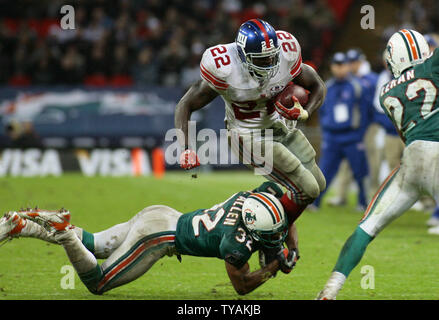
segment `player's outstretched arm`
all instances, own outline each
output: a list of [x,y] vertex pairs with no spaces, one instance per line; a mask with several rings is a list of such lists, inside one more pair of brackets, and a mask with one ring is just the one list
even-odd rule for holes
[[288,234],[285,240],[286,246],[287,244],[288,249],[292,250],[296,250],[297,255],[299,256],[298,240],[298,236],[297,229],[294,223],[288,225]]
[[250,273],[250,268],[248,263],[239,269],[226,261],[225,263],[227,272],[229,277],[236,292],[240,295],[244,295],[249,293],[264,283],[274,275],[279,269],[279,261],[275,259],[264,267],[260,269]]
[[326,94],[327,90],[326,86],[324,82],[313,68],[305,64],[302,64],[302,70],[300,74],[294,79],[294,83],[295,83],[310,91],[309,99],[307,105],[302,107],[308,112],[309,116],[315,111],[320,108],[324,101]]
[[188,123],[190,119],[192,112],[198,110],[202,108],[212,101],[214,98],[218,96],[218,93],[209,86],[206,81],[200,80],[193,84],[188,90],[178,103],[176,107],[175,114],[174,118],[175,128],[182,130],[183,136],[178,138],[185,151],[188,147]]

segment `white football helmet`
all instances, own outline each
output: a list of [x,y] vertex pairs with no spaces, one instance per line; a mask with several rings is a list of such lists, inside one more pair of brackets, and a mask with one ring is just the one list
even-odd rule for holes
[[263,192],[258,192],[256,193],[252,193],[244,202],[241,213],[243,222],[253,238],[258,241],[263,245],[267,247],[275,247],[283,243],[288,233],[287,220],[283,207],[279,200],[271,194]]
[[392,35],[387,44],[385,52],[385,59],[390,71],[391,71],[395,78],[399,77],[403,71],[415,65],[423,62],[430,55],[429,48],[426,40],[419,32],[408,29],[402,29]]

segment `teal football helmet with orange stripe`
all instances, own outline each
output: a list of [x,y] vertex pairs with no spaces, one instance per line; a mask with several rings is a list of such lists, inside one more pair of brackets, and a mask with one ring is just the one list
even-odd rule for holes
[[282,204],[274,195],[263,192],[257,192],[252,194],[244,201],[241,214],[245,226],[254,240],[259,242],[266,247],[276,247],[280,245],[284,242],[288,232],[288,223]]
[[418,32],[410,29],[402,29],[392,35],[387,44],[384,56],[389,69],[395,78],[397,78],[407,69],[415,65],[423,62],[430,54],[430,52],[428,44],[424,37]]

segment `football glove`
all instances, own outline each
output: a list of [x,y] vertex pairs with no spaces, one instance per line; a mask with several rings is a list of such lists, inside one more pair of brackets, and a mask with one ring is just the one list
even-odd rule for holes
[[198,157],[195,151],[188,149],[181,153],[180,158],[180,167],[186,170],[189,170],[194,168],[200,166],[199,158]]
[[275,102],[275,108],[278,113],[282,116],[288,120],[296,120],[303,121],[307,120],[309,116],[308,112],[304,109],[303,108],[296,97],[292,96],[291,98],[292,98],[294,104],[292,108],[288,108],[284,106],[278,101]]
[[279,268],[282,272],[286,274],[290,273],[296,264],[297,261],[299,257],[298,256],[296,250],[292,249],[290,250],[287,248],[283,248],[277,253],[276,258],[279,262]]

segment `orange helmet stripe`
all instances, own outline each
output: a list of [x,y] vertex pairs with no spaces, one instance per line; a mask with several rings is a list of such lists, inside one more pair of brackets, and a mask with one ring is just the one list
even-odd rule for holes
[[402,29],[401,31],[405,36],[408,41],[412,54],[414,60],[420,59],[420,54],[418,54],[418,53],[414,39],[409,31],[405,29]]
[[270,199],[263,195],[259,193],[252,194],[261,200],[267,205],[270,207],[273,212],[275,216],[276,220],[276,223],[281,221],[280,213],[279,212],[277,208],[272,202]]

